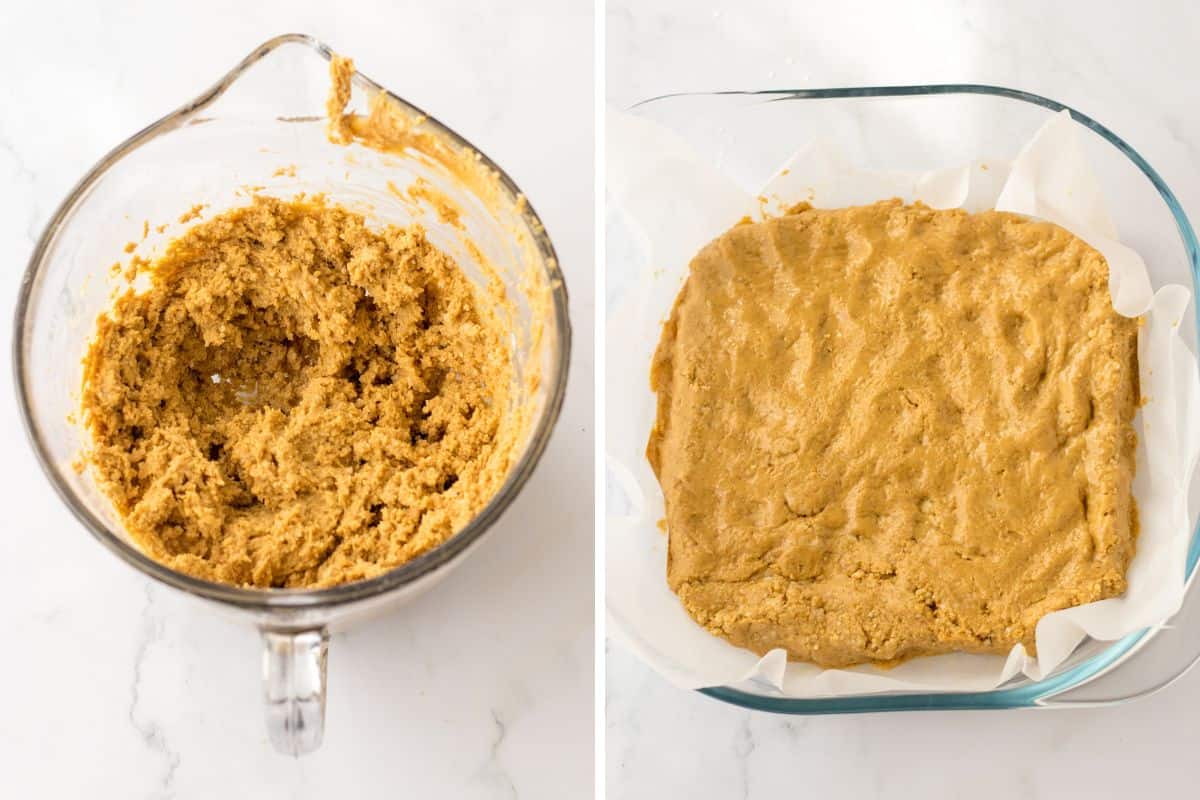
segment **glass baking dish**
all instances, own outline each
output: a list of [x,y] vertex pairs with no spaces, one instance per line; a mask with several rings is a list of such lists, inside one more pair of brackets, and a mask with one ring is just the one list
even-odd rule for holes
[[[1170,282],[1200,288],[1200,257],[1195,232],[1171,189],[1138,152],[1099,122],[1056,101],[1017,90],[983,85],[942,85],[676,94],[637,103],[630,112],[659,123],[684,138],[698,153],[752,194],[758,191],[791,153],[814,138],[836,142],[851,162],[867,169],[925,170],[982,160],[1009,161],[1050,116],[1066,109],[1083,130],[1083,146],[1103,188],[1122,241],[1137,250],[1146,261],[1154,287]],[[708,696],[743,707],[784,714],[818,714],[905,710],[1039,708],[1110,704],[1149,694],[1181,677],[1200,657],[1200,594],[1193,585],[1200,548],[1200,534],[1192,528],[1186,568],[1187,590],[1181,610],[1160,626],[1136,631],[1117,641],[1086,640],[1051,676],[1039,681],[1019,677],[992,691],[964,693],[889,693],[805,699],[787,698],[772,688],[752,682],[701,689]],[[616,310],[639,270],[649,268],[638,241],[617,213],[608,215],[608,312]],[[1189,519],[1194,519],[1198,484],[1193,478]],[[1198,330],[1193,303],[1182,324]],[[1188,343],[1194,354],[1199,336]]]

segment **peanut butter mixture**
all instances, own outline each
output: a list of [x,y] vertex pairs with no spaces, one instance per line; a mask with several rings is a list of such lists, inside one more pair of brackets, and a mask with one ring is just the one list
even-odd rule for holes
[[223,213],[190,229],[148,266],[149,289],[124,293],[102,317],[85,362],[82,407],[94,443],[88,461],[132,536],[150,556],[174,569],[205,579],[253,587],[320,587],[373,577],[435,547],[465,525],[491,498],[506,477],[516,433],[506,418],[513,377],[504,326],[479,299],[458,266],[431,245],[419,227],[370,230],[361,216],[316,199],[288,201],[256,196],[251,205]]
[[1111,308],[1107,264],[1098,252],[1057,226],[1001,212],[971,213],[890,202],[827,211],[800,206],[781,218],[734,227],[698,253],[662,335],[651,372],[659,412],[647,452],[665,494],[669,541],[668,582],[692,617],[715,635],[761,654],[782,647],[794,659],[835,667],[953,651],[1002,652],[1019,642],[1032,649],[1037,621],[1049,612],[1122,594],[1138,528],[1131,486],[1134,471],[1137,320],[1121,317]]

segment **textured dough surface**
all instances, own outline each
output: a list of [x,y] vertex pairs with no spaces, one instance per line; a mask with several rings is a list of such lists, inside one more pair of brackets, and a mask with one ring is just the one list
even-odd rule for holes
[[176,570],[211,580],[254,587],[319,587],[373,577],[438,545],[460,529],[488,502],[506,477],[515,435],[505,416],[514,377],[503,327],[453,261],[429,243],[420,227],[369,230],[361,216],[317,199],[290,202],[257,196],[250,206],[227,211],[186,231],[146,271],[150,288],[124,293],[100,319],[85,362],[82,407],[93,444],[88,460],[132,536],[150,556]]
[[1136,321],[1112,310],[1106,263],[1100,254],[1060,227],[1001,212],[970,213],[890,202],[828,211],[799,206],[786,216],[730,229],[696,255],[658,346],[650,377],[659,407],[647,454],[664,490],[669,536],[668,582],[692,617],[714,634],[761,654],[780,646],[794,659],[836,667],[954,651],[1001,652],[1020,642],[1032,649],[1037,620],[1049,612],[1122,594],[1135,548],[1137,513],[1131,494],[1136,436],[1132,424],[1137,402]]

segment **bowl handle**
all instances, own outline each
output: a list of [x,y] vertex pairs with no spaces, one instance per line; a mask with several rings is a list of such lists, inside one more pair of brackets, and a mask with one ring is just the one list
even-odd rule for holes
[[270,741],[278,752],[298,757],[319,749],[323,736],[325,704],[326,668],[329,634],[325,628],[302,630],[281,630],[263,629],[263,673],[266,720]]

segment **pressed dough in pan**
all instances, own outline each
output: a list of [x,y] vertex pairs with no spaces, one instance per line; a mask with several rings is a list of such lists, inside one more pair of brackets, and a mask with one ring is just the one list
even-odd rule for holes
[[1122,594],[1138,528],[1131,491],[1136,436],[1132,424],[1138,397],[1135,321],[1112,309],[1106,261],[1094,249],[1060,227],[996,211],[974,214],[889,201],[863,207],[819,211],[802,205],[780,218],[736,226],[699,252],[662,334],[651,372],[659,409],[647,452],[664,491],[669,538],[668,583],[693,618],[714,634],[759,653],[783,647],[791,658],[834,668],[953,651],[1004,652],[1018,642],[1033,648],[1036,622],[1049,612]]

